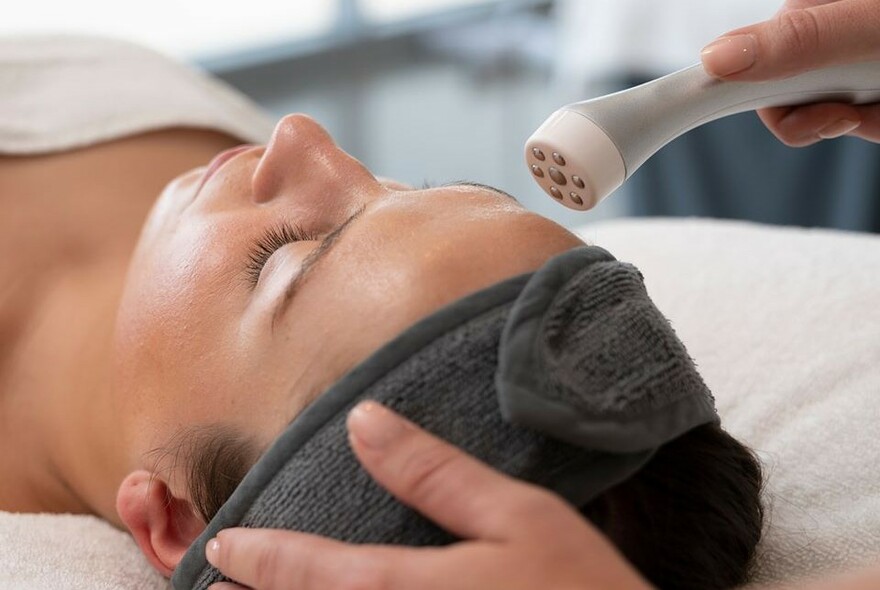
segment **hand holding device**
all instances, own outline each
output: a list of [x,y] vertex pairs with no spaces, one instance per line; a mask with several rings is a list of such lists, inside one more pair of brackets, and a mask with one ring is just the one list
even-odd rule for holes
[[[703,49],[702,60],[706,71],[718,78],[740,81],[761,81],[786,77],[829,66],[880,59],[880,0],[787,0],[781,10],[770,20],[728,32]],[[758,114],[770,130],[786,145],[800,147],[844,135],[848,135],[880,143],[880,105],[853,106],[848,104],[827,102],[803,106],[759,109]]]

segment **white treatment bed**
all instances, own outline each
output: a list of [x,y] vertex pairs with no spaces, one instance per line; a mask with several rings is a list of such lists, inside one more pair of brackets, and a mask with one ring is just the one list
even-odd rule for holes
[[[768,520],[755,578],[756,582],[789,580],[880,561],[880,438],[876,434],[880,411],[880,236],[785,228],[704,220],[625,220],[584,226],[579,234],[642,269],[651,296],[672,322],[714,393],[726,429],[757,450],[766,467]],[[11,590],[66,589],[148,590],[168,588],[167,583],[151,570],[127,535],[92,517],[0,514],[0,587]]]

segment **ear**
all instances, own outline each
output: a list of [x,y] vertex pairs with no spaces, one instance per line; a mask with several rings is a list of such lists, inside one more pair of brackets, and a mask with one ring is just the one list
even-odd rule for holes
[[190,545],[206,526],[189,501],[173,496],[166,482],[150,471],[139,470],[129,474],[122,482],[117,493],[116,508],[121,519],[131,533],[138,546],[155,568],[166,577],[170,577],[173,571]]

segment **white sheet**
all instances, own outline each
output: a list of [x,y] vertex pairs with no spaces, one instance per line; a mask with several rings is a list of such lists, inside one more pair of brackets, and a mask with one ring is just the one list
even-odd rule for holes
[[640,267],[652,299],[671,320],[716,397],[723,424],[731,433],[758,450],[766,465],[769,524],[763,543],[755,581],[784,580],[880,560],[880,440],[877,423],[880,418],[880,236],[694,220],[606,222],[582,229],[581,237]]
[[[582,237],[641,267],[652,298],[671,320],[716,396],[723,423],[730,432],[758,450],[767,467],[769,520],[756,575],[758,581],[786,580],[880,560],[880,443],[876,434],[880,410],[880,237],[839,232],[773,228],[748,224],[690,220],[605,222],[582,229]],[[164,590],[168,585],[150,567],[127,535],[92,517],[0,514],[0,589]]]

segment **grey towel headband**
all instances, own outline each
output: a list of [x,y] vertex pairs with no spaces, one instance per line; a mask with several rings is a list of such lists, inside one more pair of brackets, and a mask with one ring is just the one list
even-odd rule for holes
[[358,401],[374,398],[502,471],[556,491],[578,507],[637,472],[661,445],[699,425],[718,421],[713,399],[679,339],[648,297],[639,272],[598,247],[581,247],[555,257],[536,272],[506,280],[449,305],[411,327],[343,377],[292,422],[252,470],[180,562],[172,580],[176,589],[205,588],[223,577],[204,560],[204,546],[219,530],[232,526],[283,528],[318,534],[350,542],[442,546],[455,538],[398,502],[369,478],[348,448],[344,416]]

